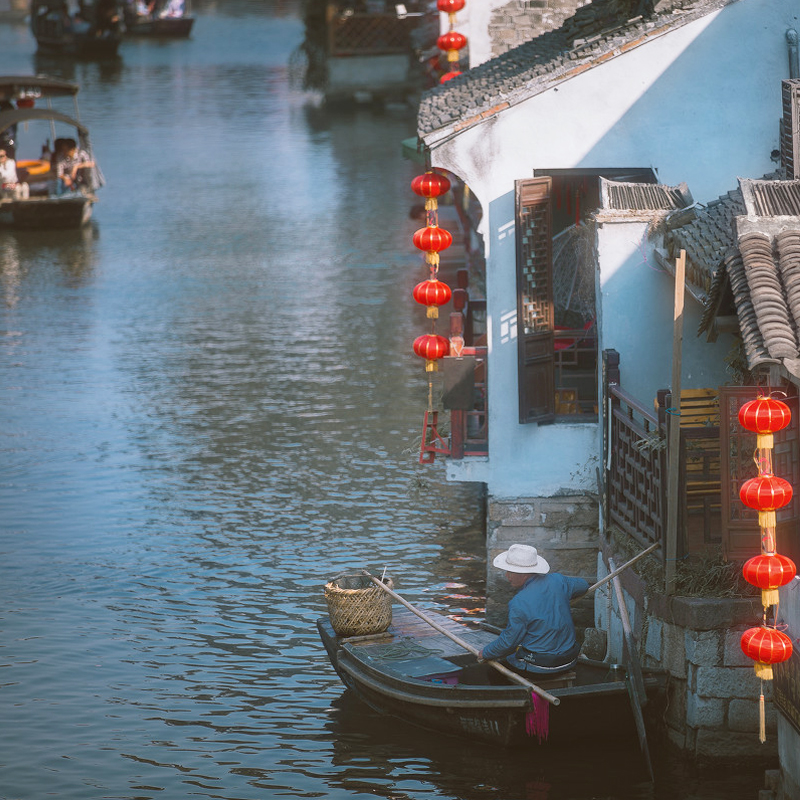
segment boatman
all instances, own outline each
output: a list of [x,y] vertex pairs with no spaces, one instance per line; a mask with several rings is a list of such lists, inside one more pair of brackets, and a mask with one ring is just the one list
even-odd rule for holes
[[570,607],[571,600],[585,594],[590,586],[583,578],[566,576],[550,571],[549,563],[530,545],[514,544],[492,561],[494,566],[504,571],[509,582],[518,591],[508,604],[508,624],[499,636],[479,653],[479,660],[495,660],[504,658],[509,667],[519,673],[541,675],[558,673],[569,669],[576,663],[580,649],[577,642]]

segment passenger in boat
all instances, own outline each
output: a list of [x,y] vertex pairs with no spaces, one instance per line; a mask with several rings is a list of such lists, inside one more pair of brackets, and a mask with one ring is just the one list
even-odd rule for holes
[[184,0],[169,0],[165,8],[160,12],[159,17],[162,18],[179,18],[184,16]]
[[91,182],[88,171],[96,165],[90,158],[86,151],[78,148],[74,139],[68,138],[61,141],[57,140],[56,145],[61,145],[61,152],[57,150],[54,157],[57,183],[56,194],[60,194],[66,191],[76,191],[82,186],[90,186]]
[[21,183],[18,178],[15,160],[9,157],[5,149],[0,149],[0,197],[18,199],[27,199],[28,195],[28,187],[27,183]]
[[503,658],[509,667],[520,674],[546,675],[565,671],[576,663],[580,648],[577,642],[570,607],[571,600],[585,594],[589,588],[588,582],[582,578],[565,576],[551,571],[548,562],[539,555],[535,547],[514,543],[509,549],[492,560],[494,566],[505,571],[505,575],[517,592],[508,604],[508,624],[498,637],[480,651],[479,660],[495,660]]

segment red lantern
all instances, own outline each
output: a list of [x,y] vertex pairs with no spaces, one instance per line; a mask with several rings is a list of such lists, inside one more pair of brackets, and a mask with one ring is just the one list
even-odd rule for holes
[[452,243],[452,235],[446,230],[435,225],[430,225],[416,231],[413,237],[413,243],[417,248],[426,252],[426,262],[433,267],[439,264],[439,252],[449,247]]
[[437,0],[437,7],[440,12],[444,13],[453,14],[463,9],[465,5],[465,0]]
[[745,631],[741,638],[741,648],[745,654],[756,662],[754,666],[757,677],[770,681],[773,677],[772,670],[772,664],[788,660],[792,656],[793,648],[791,639],[785,634],[774,628],[762,626],[757,628],[752,628]]
[[458,51],[465,47],[467,43],[467,37],[459,32],[453,31],[448,31],[437,38],[437,46],[440,50],[447,51]]
[[743,565],[743,576],[751,584],[758,587],[762,590],[762,602],[765,608],[777,604],[779,599],[778,589],[793,580],[796,574],[796,566],[792,560],[780,554],[775,553],[771,554],[761,554],[750,559]]
[[791,422],[791,411],[785,403],[770,397],[760,397],[744,404],[739,410],[738,417],[741,425],[750,431],[761,434],[773,433],[786,427]]
[[428,198],[436,198],[446,193],[451,188],[451,184],[448,178],[434,171],[429,171],[421,175],[416,177],[412,180],[411,185],[412,190],[420,196]]
[[462,74],[461,71],[452,71],[444,74],[440,79],[440,84],[445,83],[454,78]]
[[435,361],[449,354],[450,344],[447,338],[434,334],[425,334],[414,340],[413,345],[414,354],[426,359],[426,372],[436,371],[437,367]]
[[24,97],[18,99],[16,103],[18,109],[29,108],[35,108],[35,99],[31,97]]
[[419,303],[428,307],[427,314],[428,318],[438,318],[438,306],[442,306],[449,302],[452,295],[450,287],[446,284],[434,278],[419,283],[413,290],[413,297]]
[[791,412],[788,406],[781,401],[768,397],[761,396],[744,404],[739,410],[738,416],[740,424],[746,429],[758,434],[757,447],[771,450],[773,446],[773,433],[787,427],[791,420]]
[[740,499],[745,505],[761,512],[771,512],[781,508],[791,502],[793,491],[791,484],[784,479],[770,474],[762,474],[748,480],[742,485],[739,493]]

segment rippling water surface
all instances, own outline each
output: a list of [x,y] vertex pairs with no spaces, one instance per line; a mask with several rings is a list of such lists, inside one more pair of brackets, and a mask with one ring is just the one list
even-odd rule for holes
[[[425,275],[411,245],[410,182],[417,169],[400,158],[400,140],[415,133],[414,114],[401,109],[326,111],[290,85],[286,64],[304,32],[291,2],[219,2],[202,4],[192,40],[168,43],[126,42],[116,63],[77,64],[41,59],[24,24],[0,24],[0,72],[55,74],[81,83],[81,109],[107,180],[91,225],[82,232],[0,233],[0,787],[2,800],[125,798],[444,798],[737,797],[732,787],[664,774],[656,789],[645,783],[634,750],[602,750],[577,764],[571,752],[538,763],[525,756],[447,740],[378,717],[345,692],[323,655],[313,623],[325,611],[322,587],[327,577],[352,567],[387,568],[410,601],[461,616],[480,616],[484,574],[481,493],[476,487],[446,484],[440,469],[416,464],[426,391],[421,364],[408,350],[425,317],[410,299],[410,288]],[[735,785],[754,798],[758,775],[751,774]]]

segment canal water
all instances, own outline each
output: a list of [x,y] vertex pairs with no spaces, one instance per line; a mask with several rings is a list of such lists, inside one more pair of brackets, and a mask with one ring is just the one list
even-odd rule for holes
[[482,496],[478,487],[446,483],[440,465],[420,467],[417,456],[426,389],[422,364],[409,347],[424,326],[424,312],[409,296],[424,271],[411,245],[410,180],[419,169],[401,158],[400,142],[416,128],[409,108],[327,110],[293,83],[287,66],[304,33],[294,4],[276,0],[200,2],[193,38],[178,42],[125,42],[116,62],[79,64],[40,58],[24,23],[0,22],[0,73],[42,72],[79,81],[82,114],[107,181],[90,226],[81,232],[0,233],[0,799],[10,800],[346,798],[540,800],[580,798],[754,798],[763,777],[761,766],[711,775],[690,771],[656,754],[657,783],[646,782],[635,746],[598,742],[595,753],[555,752],[544,759],[446,739],[377,716],[344,690],[326,660],[316,634],[326,578],[351,568],[386,569],[410,601],[466,619],[480,619],[484,587]]

